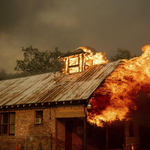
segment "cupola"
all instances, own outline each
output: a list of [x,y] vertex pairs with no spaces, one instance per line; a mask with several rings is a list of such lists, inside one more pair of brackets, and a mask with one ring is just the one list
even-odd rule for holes
[[60,57],[58,58],[65,62],[65,67],[63,72],[66,73],[75,73],[82,72],[90,66],[97,64],[104,63],[108,62],[104,56],[104,55],[101,54],[103,53],[96,53],[94,56],[94,52],[90,49],[87,47],[80,47],[76,49],[63,55]]

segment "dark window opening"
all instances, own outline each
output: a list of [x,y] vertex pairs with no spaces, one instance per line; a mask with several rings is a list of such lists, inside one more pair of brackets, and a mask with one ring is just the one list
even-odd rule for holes
[[5,114],[1,114],[1,134],[8,135],[14,135],[15,133],[15,113],[3,113]]
[[43,111],[36,111],[36,113],[35,124],[42,124],[43,122]]

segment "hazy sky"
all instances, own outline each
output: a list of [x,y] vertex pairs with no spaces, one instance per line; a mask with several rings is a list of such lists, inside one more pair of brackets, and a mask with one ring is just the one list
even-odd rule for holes
[[68,0],[0,0],[0,69],[5,69],[8,73],[12,72],[16,64],[16,59],[23,59],[23,54],[20,47],[27,47],[31,45],[35,48],[37,48],[41,51],[50,50],[54,50],[54,47],[59,47],[59,50],[64,52],[69,50],[73,50],[81,46],[90,46],[94,48],[99,52],[105,52],[108,59],[113,55],[115,55],[118,47],[131,50],[132,54],[137,54],[141,53],[141,47],[147,44],[150,44],[150,0],[74,0],[76,1]]

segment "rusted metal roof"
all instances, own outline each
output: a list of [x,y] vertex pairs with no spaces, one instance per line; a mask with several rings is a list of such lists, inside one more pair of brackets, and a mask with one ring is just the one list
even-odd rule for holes
[[41,103],[50,102],[54,102],[76,100],[83,100],[88,99],[91,95],[106,77],[118,66],[120,62],[116,61],[117,62],[113,62],[105,64],[91,66],[91,67],[83,72],[79,73],[71,74],[61,74],[56,77],[54,73],[49,73],[32,76],[24,77],[15,79],[5,80],[0,81],[0,106],[18,105],[23,104]]

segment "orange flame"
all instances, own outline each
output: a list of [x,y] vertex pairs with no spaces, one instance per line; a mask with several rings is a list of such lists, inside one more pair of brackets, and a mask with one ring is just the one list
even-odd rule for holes
[[134,150],[134,147],[132,143],[131,148],[131,150]]
[[[88,68],[90,66],[98,64],[107,63],[108,61],[105,56],[105,54],[100,53],[102,52],[97,53],[94,55],[92,51],[89,48],[85,47],[80,47],[76,50],[81,49],[86,53],[82,54],[78,54],[71,56],[67,56],[62,58],[58,58],[60,59],[64,61],[65,61],[65,69],[62,70],[65,70],[64,73],[68,73],[68,72],[70,73],[81,72]],[[69,72],[68,70],[69,67]]]
[[[92,51],[86,47],[79,47],[84,50],[82,51],[89,53],[89,55],[84,55],[86,56],[86,60],[88,61],[92,61],[93,62],[92,66],[93,65],[99,64],[108,63],[108,61],[105,56],[105,52],[103,55],[101,52],[97,53],[94,55]],[[91,66],[91,64],[88,65]]]
[[87,119],[90,123],[95,124],[98,126],[103,126],[103,122],[110,122],[114,121],[118,119],[121,120],[126,118],[128,113],[132,110],[137,110],[137,106],[138,92],[143,91],[149,95],[150,83],[150,45],[147,45],[142,48],[143,53],[140,57],[136,57],[132,59],[128,60],[124,60],[124,63],[121,63],[114,71],[110,76],[105,79],[105,83],[94,92],[93,96],[90,100],[90,101],[92,105],[92,109],[89,111],[87,111]]

